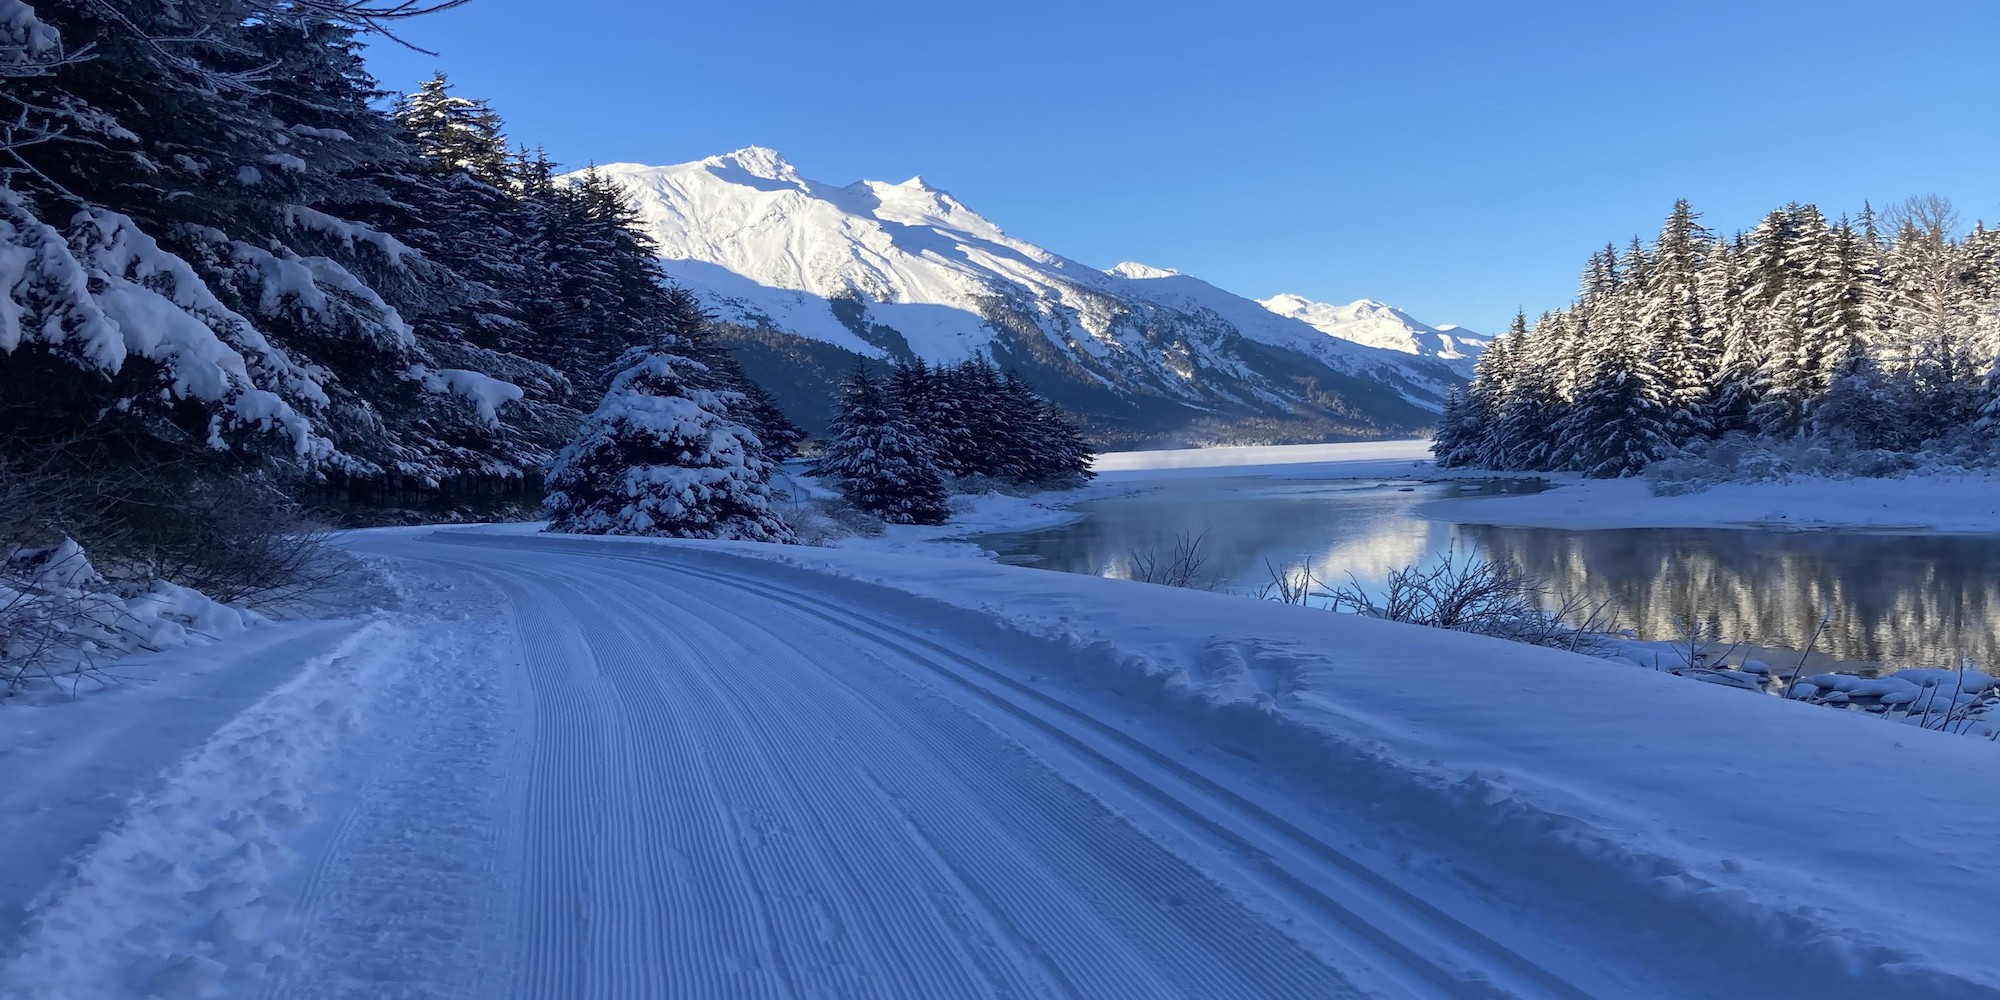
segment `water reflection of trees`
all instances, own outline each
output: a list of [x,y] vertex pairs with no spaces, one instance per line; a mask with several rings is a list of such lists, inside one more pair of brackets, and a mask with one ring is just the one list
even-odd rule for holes
[[1413,517],[1408,510],[1418,499],[1408,494],[1333,499],[1269,497],[1248,501],[1223,495],[1164,496],[1124,499],[1102,505],[1090,519],[1061,528],[983,540],[1012,558],[1055,570],[1121,577],[1129,576],[1131,554],[1170,551],[1181,537],[1205,536],[1209,571],[1224,589],[1245,590],[1267,580],[1266,560],[1278,565],[1308,563],[1317,575],[1341,578],[1351,571],[1368,580],[1420,558],[1449,541],[1449,528]]
[[1494,558],[1512,561],[1551,580],[1555,587],[1617,602],[1625,624],[1652,638],[1674,635],[1677,621],[1693,618],[1729,638],[1794,649],[1804,645],[1824,612],[1833,616],[1817,647],[1836,657],[1904,665],[1945,665],[1962,649],[1981,665],[2000,667],[2000,629],[1993,614],[2000,605],[2000,541],[1978,538],[1666,529],[1619,531],[1578,531],[1462,526],[1458,531]]

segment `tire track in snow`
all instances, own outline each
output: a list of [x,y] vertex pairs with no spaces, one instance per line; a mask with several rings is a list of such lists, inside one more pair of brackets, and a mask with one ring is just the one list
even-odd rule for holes
[[[681,731],[698,734],[707,751],[702,767],[710,771],[709,791],[721,814],[784,812],[797,830],[805,828],[814,812],[783,803],[756,803],[755,792],[795,783],[787,768],[773,765],[761,748],[781,738],[748,723],[740,708],[723,703],[729,684],[714,684],[702,676],[718,662],[740,662],[741,656],[722,657],[725,649],[705,644],[661,643],[655,652],[673,661],[636,673],[634,687],[661,686],[677,680],[684,690],[661,690],[660,714]],[[772,917],[762,900],[801,896],[801,885],[815,885],[812,895],[843,911],[857,873],[895,870],[895,859],[874,854],[852,865],[830,865],[823,856],[808,864],[795,861],[782,872],[770,872],[771,864],[744,867],[742,851],[731,850],[727,863],[738,876],[731,885],[747,889],[742,905],[758,913],[758,922],[769,931],[777,922],[788,922],[806,933],[769,934],[778,944],[810,944],[824,935],[811,932],[820,921],[811,907],[794,907],[787,920]],[[901,953],[884,963],[880,954],[840,962],[806,954],[786,965],[832,969],[843,964],[892,981],[887,983],[830,976],[811,984],[810,996],[877,996],[887,987],[896,995],[925,996],[964,995],[976,989],[976,981],[939,975],[963,964],[938,956],[949,944],[895,941]],[[632,635],[631,620],[657,620],[665,608],[638,605],[629,599],[630,590],[590,587],[593,592],[571,606],[594,636]],[[896,928],[901,936],[923,939],[935,923],[927,913],[918,919],[877,897],[876,908],[846,913],[839,923],[846,928],[881,926]],[[837,839],[839,828],[822,826],[818,844]],[[679,640],[704,627],[689,621],[675,631]],[[727,709],[725,715],[687,710],[693,704]],[[765,846],[786,843],[788,839],[765,835]],[[712,769],[734,763],[735,773],[715,774]],[[606,615],[605,608],[625,605],[623,615]],[[843,867],[842,878],[827,874],[832,867]],[[707,633],[710,643],[723,638]]]

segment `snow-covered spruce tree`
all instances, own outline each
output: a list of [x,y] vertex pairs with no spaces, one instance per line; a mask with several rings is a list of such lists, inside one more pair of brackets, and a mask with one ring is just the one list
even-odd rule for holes
[[1453,387],[1448,393],[1429,448],[1439,468],[1457,468],[1473,466],[1485,431],[1483,410],[1472,400],[1464,389]]
[[7,93],[67,117],[61,138],[13,150],[19,167],[6,176],[16,236],[62,252],[30,258],[40,277],[11,287],[82,290],[61,302],[31,294],[36,334],[10,343],[7,374],[44,402],[34,410],[38,422],[125,443],[135,462],[211,456],[219,445],[251,445],[285,462],[288,473],[430,487],[463,476],[508,476],[547,461],[548,431],[524,428],[523,385],[549,384],[555,373],[483,351],[433,320],[473,296],[472,283],[452,270],[439,240],[421,248],[398,235],[421,220],[422,157],[395,122],[370,105],[377,95],[359,60],[354,32],[298,4],[193,0],[172,5],[50,4],[50,27],[93,44],[92,58],[70,62]]
[[1001,378],[994,408],[998,418],[989,432],[989,446],[994,474],[1017,483],[1034,484],[1042,480],[1044,467],[1053,464],[1052,456],[1046,453],[1046,440],[1041,436],[1044,404],[1017,372],[1009,371]]
[[1552,357],[1551,330],[1529,328],[1524,314],[1519,311],[1508,332],[1509,382],[1494,408],[1496,422],[1493,468],[1520,471],[1541,471],[1547,469],[1556,447],[1549,430],[1560,414],[1551,371]]
[[774,462],[782,462],[797,455],[799,446],[807,437],[806,431],[788,417],[771,394],[759,384],[745,377],[741,391],[745,400],[740,409],[740,419],[755,432],[763,444],[766,456]]
[[967,471],[959,464],[971,451],[968,440],[970,433],[961,417],[961,411],[946,369],[934,369],[921,358],[913,357],[895,362],[887,379],[887,390],[891,400],[924,439],[941,471],[948,476],[962,475]]
[[585,419],[577,438],[559,454],[549,471],[547,505],[552,530],[585,534],[623,534],[772,542],[793,542],[793,531],[777,512],[769,479],[772,469],[753,433],[725,416],[735,402],[731,393],[694,387],[705,372],[699,364],[660,349],[634,348],[620,359],[620,369],[599,407]]
[[1080,487],[1097,476],[1092,465],[1094,454],[1080,426],[1067,414],[1046,400],[1038,398],[1036,410],[1036,439],[1039,444],[1039,463],[1034,484],[1046,488],[1062,489]]
[[455,94],[444,73],[439,72],[402,100],[397,109],[395,118],[409,131],[423,153],[444,171],[463,172],[491,187],[501,188],[510,182],[509,156],[500,117],[487,102]]
[[931,398],[939,428],[936,433],[942,452],[937,463],[953,475],[1000,475],[1000,458],[996,444],[1004,419],[998,403],[1000,380],[998,371],[991,363],[981,359],[973,359],[933,372],[934,387]]
[[924,437],[909,422],[879,380],[859,366],[842,385],[842,397],[827,448],[816,464],[815,474],[835,484],[845,498],[859,508],[894,524],[942,524],[950,517],[943,477]]
[[1699,280],[1711,239],[1686,199],[1677,201],[1660,234],[1652,256],[1651,280],[1646,288],[1640,321],[1656,367],[1662,377],[1668,439],[1677,446],[1710,436],[1715,426],[1710,409],[1717,370],[1712,333],[1702,307]]
[[750,378],[732,352],[716,339],[714,319],[693,293],[681,286],[656,284],[661,296],[652,311],[654,321],[675,332],[677,351],[705,368],[697,386],[737,394],[728,416],[752,430],[762,444],[766,457],[777,463],[793,456],[807,434],[783,412],[769,392]]
[[1614,353],[1604,356],[1594,377],[1576,404],[1568,431],[1577,437],[1568,445],[1578,471],[1591,478],[1614,478],[1636,474],[1673,451],[1666,435],[1666,413],[1660,401],[1657,378],[1648,360]]

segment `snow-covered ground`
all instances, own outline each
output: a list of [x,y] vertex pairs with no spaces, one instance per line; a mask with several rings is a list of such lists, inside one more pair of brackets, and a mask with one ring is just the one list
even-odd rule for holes
[[1427,438],[1309,445],[1259,446],[1102,453],[1093,464],[1101,482],[1116,483],[1200,476],[1257,476],[1344,479],[1393,479],[1440,474],[1432,465]]
[[1527,527],[1591,528],[1652,527],[1729,527],[1795,529],[1847,529],[1901,532],[2000,533],[2000,478],[1988,475],[1914,475],[1890,479],[1829,479],[1801,478],[1786,482],[1723,484],[1699,493],[1670,496],[1651,496],[1643,479],[1589,480],[1560,477],[1555,488],[1539,494],[1490,499],[1438,501],[1423,509],[1427,515],[1456,522]]
[[0,997],[707,997],[1992,996],[2000,989],[1986,939],[2000,917],[2000,855],[1991,849],[2000,759],[1986,744],[1503,642],[1196,592],[903,553],[533,536],[516,528],[355,532],[349,545],[392,562],[400,599],[350,622],[265,628],[157,663],[160,678],[93,700],[0,713],[9,777],[0,835],[10,845],[0,905]]
[[345,544],[389,567],[388,582],[344,620],[260,626],[213,644],[122,663],[124,685],[86,698],[0,706],[0,999],[134,997],[1349,997],[2000,997],[1988,939],[2000,920],[1999,755],[1979,741],[1532,647],[1233,597],[995,565],[958,536],[1062,523],[1077,502],[1188,474],[1405,480],[1425,476],[1419,442],[1105,456],[1101,482],[1066,495],[964,497],[955,523],[816,548],[539,536],[531,525],[351,531]]

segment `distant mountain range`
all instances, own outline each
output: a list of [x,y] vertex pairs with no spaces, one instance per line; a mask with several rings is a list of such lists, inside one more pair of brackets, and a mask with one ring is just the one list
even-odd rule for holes
[[617,164],[596,168],[626,183],[641,217],[659,243],[668,274],[697,293],[722,322],[745,367],[809,428],[824,428],[832,387],[858,357],[880,360],[915,357],[939,365],[981,355],[1021,371],[1038,389],[1084,418],[1101,440],[1123,444],[1272,443],[1406,434],[1430,427],[1450,386],[1463,382],[1486,338],[1455,327],[1432,327],[1374,301],[1334,307],[1285,294],[1260,303],[1170,270],[1127,262],[1103,272],[1015,238],[920,177],[898,184],[866,181],[839,187],[808,180],[774,150],[754,147],[672,167]]

